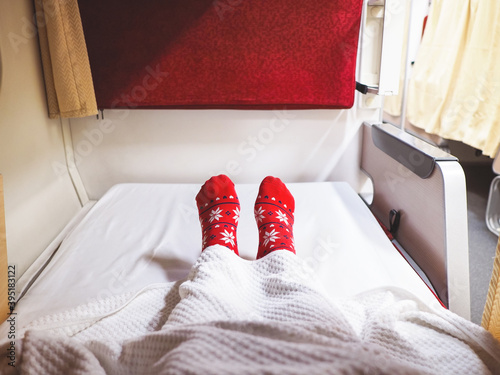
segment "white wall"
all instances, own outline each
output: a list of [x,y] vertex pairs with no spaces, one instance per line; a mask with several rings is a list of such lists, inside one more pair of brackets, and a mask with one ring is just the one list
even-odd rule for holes
[[213,174],[225,173],[236,183],[258,183],[267,175],[275,175],[286,181],[346,180],[356,187],[359,162],[359,127],[364,119],[377,119],[377,111],[360,109],[355,108],[343,111],[327,110],[272,111],[216,110],[105,110],[104,120],[95,118],[71,119],[71,127],[75,161],[90,199],[97,199],[114,184],[124,182],[185,182],[202,183]]
[[409,47],[408,57],[409,61],[415,61],[421,41],[423,28],[424,19],[428,15],[430,6],[429,1],[425,0],[413,0],[412,4],[411,15],[411,25],[409,39]]
[[[377,120],[377,110],[359,110],[356,105],[352,110],[251,111],[215,110],[105,110],[105,120],[92,117],[70,120],[71,139],[67,146],[73,148],[76,165],[89,198],[98,199],[112,185],[123,182],[192,182],[201,184],[212,175],[222,173],[229,175],[236,183],[258,183],[265,175],[275,175],[288,182],[299,181],[344,180],[357,187],[359,159],[359,128],[363,120]],[[19,277],[81,207],[66,166],[65,151],[61,121],[48,119],[36,31],[32,22],[32,2],[28,0],[0,0],[0,172],[4,175],[9,263],[17,265]]]
[[76,213],[80,206],[69,176],[64,173],[56,173],[52,163],[65,163],[65,159],[60,120],[48,120],[38,45],[38,40],[32,24],[33,6],[31,0],[0,0],[0,172],[4,177],[7,241],[9,263],[17,266],[17,276],[21,275],[39,254],[52,240],[72,216]]

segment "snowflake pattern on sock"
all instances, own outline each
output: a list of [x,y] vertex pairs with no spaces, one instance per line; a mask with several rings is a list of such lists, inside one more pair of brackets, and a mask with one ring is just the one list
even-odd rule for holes
[[217,244],[227,247],[238,255],[236,234],[237,226],[240,215],[240,206],[238,198],[236,194],[233,182],[226,175],[221,175],[210,178],[201,188],[196,198],[203,238],[202,251],[208,247]]
[[280,179],[269,176],[265,178],[261,184],[255,205],[254,214],[257,224],[259,232],[259,246],[257,256],[257,260],[271,252],[276,250],[285,249],[295,253],[295,246],[293,236],[294,210],[295,206],[293,197],[289,191]]

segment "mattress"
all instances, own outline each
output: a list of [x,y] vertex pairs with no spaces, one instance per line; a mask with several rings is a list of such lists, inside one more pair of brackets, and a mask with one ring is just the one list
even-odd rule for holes
[[[18,327],[23,327],[35,318],[97,300],[124,293],[138,291],[151,284],[184,279],[201,252],[201,231],[194,199],[200,188],[199,184],[120,184],[111,188],[66,235],[58,249],[38,277],[33,281],[16,306]],[[297,255],[303,259],[304,269],[312,269],[319,278],[328,297],[333,300],[344,299],[369,290],[383,288],[401,288],[413,294],[424,303],[429,305],[438,303],[431,291],[388,239],[368,208],[352,188],[345,182],[287,184],[296,201],[294,233]],[[241,204],[241,216],[237,234],[240,256],[249,260],[255,259],[258,243],[258,233],[253,214],[253,208],[259,185],[235,185]]]

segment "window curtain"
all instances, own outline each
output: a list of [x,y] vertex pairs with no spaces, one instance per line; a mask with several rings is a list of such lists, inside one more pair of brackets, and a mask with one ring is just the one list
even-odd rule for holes
[[97,114],[97,106],[90,67],[77,0],[36,0],[35,5],[41,53],[50,118],[67,117],[82,117]]
[[496,0],[433,0],[422,43],[417,56],[409,86],[408,105],[408,120],[414,125],[432,134],[436,134],[444,138],[463,142],[482,151],[486,156],[495,157],[500,144],[500,129],[498,118],[500,118],[500,70],[497,65],[500,57],[500,2]]
[[500,340],[500,241],[497,248],[493,271],[488,293],[485,307],[482,319],[482,326],[493,334],[494,337]]

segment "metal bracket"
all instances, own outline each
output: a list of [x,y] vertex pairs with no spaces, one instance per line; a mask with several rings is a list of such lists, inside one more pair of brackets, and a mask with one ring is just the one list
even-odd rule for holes
[[383,6],[385,4],[385,0],[368,0],[367,5],[370,6]]
[[360,59],[358,81],[372,89],[371,93],[383,96],[397,95],[399,91],[401,65],[405,35],[405,29],[408,6],[407,0],[365,0],[365,4],[363,16],[361,47],[359,58]]

